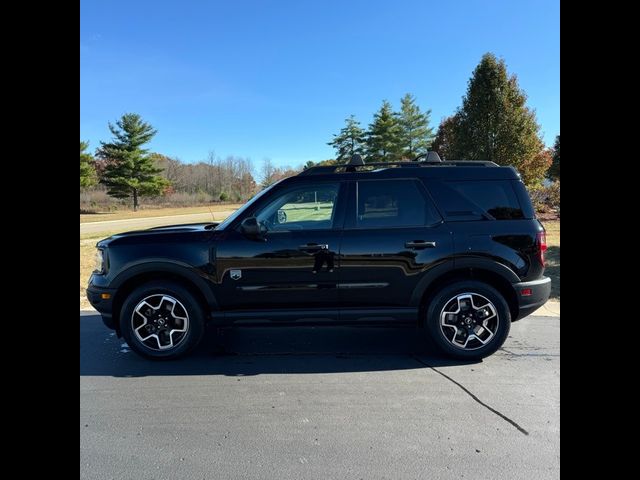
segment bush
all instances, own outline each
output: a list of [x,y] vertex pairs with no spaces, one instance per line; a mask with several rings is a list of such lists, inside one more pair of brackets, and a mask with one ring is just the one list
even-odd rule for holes
[[[200,191],[196,193],[175,192],[153,197],[140,197],[140,209],[150,208],[167,207],[183,207],[207,205],[215,201],[219,201],[217,194],[215,197],[205,192]],[[80,192],[80,207],[81,213],[86,213],[107,212],[119,210],[127,210],[131,209],[131,199],[117,199],[108,195],[103,186],[99,186],[94,189],[85,190]]]
[[547,213],[554,212],[560,215],[560,181],[557,181],[547,186],[540,186],[529,190],[530,197],[534,208],[537,213]]
[[227,193],[225,192],[221,192],[220,197],[219,195],[219,200],[222,201],[228,201],[229,199],[229,197]]
[[560,181],[558,180],[548,187],[547,186],[548,194],[548,201],[549,205],[559,213],[560,207]]
[[204,192],[200,191],[196,193],[177,192],[162,196],[150,197],[143,197],[141,200],[141,206],[147,205],[151,208],[156,207],[174,206],[179,207],[193,206],[210,204],[214,200],[212,196]]

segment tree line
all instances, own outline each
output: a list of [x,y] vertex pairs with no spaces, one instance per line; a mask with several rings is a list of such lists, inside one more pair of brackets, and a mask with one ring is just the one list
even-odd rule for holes
[[[311,161],[297,168],[275,166],[270,159],[264,159],[259,172],[260,187],[264,188],[283,178],[297,174],[300,170],[319,165],[343,163],[356,153],[362,155],[368,163],[410,160],[430,150],[436,151],[443,160],[486,160],[516,167],[530,190],[540,188],[544,177],[560,183],[560,135],[556,137],[553,148],[545,148],[534,111],[526,105],[527,95],[519,86],[516,75],[507,73],[505,61],[488,52],[481,59],[470,78],[460,107],[451,115],[442,120],[435,134],[430,122],[431,110],[418,107],[415,96],[408,93],[401,99],[398,111],[385,99],[365,131],[354,115],[347,116],[344,127],[327,143],[335,149],[335,158],[316,163]],[[151,153],[144,147],[158,132],[137,114],[127,113],[114,124],[107,124],[113,137],[109,142],[101,142],[94,155],[88,153],[88,143],[80,141],[80,188],[85,190],[100,184],[115,198],[131,198],[134,211],[138,208],[140,196],[168,195],[177,192],[192,194],[205,193],[215,200],[246,201],[259,188],[253,175],[253,166],[250,159],[232,156],[222,159],[211,153],[206,160],[193,164],[184,164],[180,160],[157,153]]]
[[253,165],[251,159],[235,156],[228,156],[224,158],[217,157],[212,151],[206,160],[190,164],[183,163],[178,159],[156,153],[151,155],[155,164],[163,170],[163,175],[171,185],[165,190],[165,194],[180,192],[191,194],[207,193],[215,200],[241,202],[250,198],[256,192],[256,183],[253,176]]
[[88,143],[80,141],[80,188],[85,190],[100,185],[104,187],[110,196],[121,199],[131,199],[134,212],[138,208],[140,198],[144,196],[170,196],[175,193],[196,194],[206,194],[212,200],[244,202],[256,192],[256,183],[253,176],[253,166],[250,159],[233,156],[229,156],[223,159],[210,152],[207,160],[191,164],[186,164],[177,159],[158,153],[151,153],[143,147],[154,137],[157,131],[137,114],[126,113],[114,124],[109,123],[109,129],[113,136],[110,142],[101,142],[94,155],[88,153]]
[[414,96],[408,93],[401,100],[401,106],[399,112],[394,112],[391,104],[385,99],[375,115],[367,130],[363,130],[353,114],[345,120],[345,125],[338,134],[334,134],[332,140],[327,143],[337,151],[335,161],[340,162],[356,154],[366,157],[369,162],[400,161],[413,158],[418,155],[428,151],[434,136],[433,128],[429,126],[431,110],[423,112],[417,104]]

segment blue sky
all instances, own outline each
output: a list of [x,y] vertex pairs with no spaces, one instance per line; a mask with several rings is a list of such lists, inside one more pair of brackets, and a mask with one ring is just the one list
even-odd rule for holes
[[384,98],[397,107],[404,93],[413,93],[422,109],[432,109],[432,123],[435,127],[461,103],[469,77],[483,54],[489,51],[505,59],[509,72],[515,73],[528,96],[528,105],[534,109],[546,144],[551,146],[559,130],[560,105],[559,80],[559,0],[520,1],[332,0],[241,0],[213,1],[81,0],[80,51],[80,139],[90,141],[90,150],[111,137],[106,124],[127,112],[139,113],[159,131],[149,148],[189,163],[205,159],[211,150],[220,156],[235,155],[252,158],[256,167],[265,156],[278,165],[294,165],[333,157],[333,150],[326,144],[343,125],[346,117],[353,113],[366,127]]

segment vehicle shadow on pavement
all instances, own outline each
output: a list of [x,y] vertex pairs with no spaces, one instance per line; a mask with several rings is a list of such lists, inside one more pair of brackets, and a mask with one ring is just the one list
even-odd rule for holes
[[477,363],[451,360],[442,357],[431,343],[423,338],[417,330],[410,328],[288,327],[279,327],[222,329],[208,328],[202,342],[192,354],[183,359],[172,361],[153,361],[144,359],[130,350],[124,341],[104,326],[98,315],[80,315],[80,376],[142,377],[146,376],[199,375],[250,376],[271,373],[281,374],[359,372],[417,369]]

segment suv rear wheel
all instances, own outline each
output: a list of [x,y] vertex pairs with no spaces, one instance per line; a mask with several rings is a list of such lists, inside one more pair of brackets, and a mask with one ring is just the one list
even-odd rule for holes
[[455,358],[472,360],[487,357],[500,348],[505,341],[510,330],[511,318],[509,307],[503,296],[493,287],[485,283],[477,281],[464,281],[444,287],[435,294],[427,308],[426,329],[438,347],[447,355]]
[[135,289],[127,298],[122,307],[120,317],[120,327],[123,336],[133,351],[150,359],[174,359],[186,354],[195,348],[202,338],[204,331],[204,315],[201,307],[192,294],[183,286],[173,282],[149,282]]

